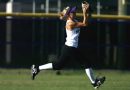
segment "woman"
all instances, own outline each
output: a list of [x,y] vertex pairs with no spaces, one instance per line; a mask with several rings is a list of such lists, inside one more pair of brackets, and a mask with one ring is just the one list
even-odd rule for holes
[[72,59],[77,60],[78,58],[78,61],[84,65],[84,68],[87,75],[91,82],[94,87],[94,88],[98,88],[100,85],[104,83],[105,79],[105,77],[99,78],[95,78],[93,74],[93,69],[92,71],[91,66],[89,62],[87,62],[87,65],[85,62],[81,62],[80,57],[84,58],[84,55],[79,52],[78,47],[78,41],[80,40],[78,40],[80,32],[80,28],[86,26],[88,26],[88,18],[89,4],[87,2],[83,2],[85,3],[82,3],[83,19],[83,21],[81,22],[79,22],[75,19],[76,15],[76,7],[66,7],[60,14],[60,18],[61,20],[65,20],[66,22],[66,27],[65,25],[66,31],[66,36],[67,34],[65,45],[63,47],[61,55],[58,61],[59,62],[55,62],[42,65],[38,66],[32,65],[32,69],[31,67],[32,73],[32,79],[34,80],[36,75],[40,72],[38,71],[49,69],[59,70],[63,68],[67,63],[70,59]]

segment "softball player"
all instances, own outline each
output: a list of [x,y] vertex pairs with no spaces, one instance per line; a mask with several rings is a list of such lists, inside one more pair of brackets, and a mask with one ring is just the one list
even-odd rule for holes
[[67,34],[65,45],[64,45],[59,59],[58,62],[54,62],[38,66],[34,65],[32,65],[31,69],[32,79],[34,80],[37,74],[42,70],[51,69],[55,70],[59,70],[63,68],[64,66],[65,68],[65,66],[69,60],[73,59],[79,62],[84,65],[84,68],[86,73],[92,84],[94,88],[98,88],[100,85],[104,83],[105,79],[105,77],[98,78],[94,77],[93,71],[91,67],[91,64],[88,62],[82,62],[84,61],[86,60],[81,61],[81,57],[83,59],[84,55],[80,53],[79,49],[78,48],[79,36],[80,32],[80,28],[86,26],[88,26],[88,19],[89,5],[88,3],[84,1],[82,4],[83,17],[83,21],[81,22],[80,22],[75,19],[76,15],[76,6],[74,7],[69,7],[69,6],[64,9],[60,14],[60,18],[61,20],[65,20],[66,22],[66,27],[65,25],[66,31],[66,36]]

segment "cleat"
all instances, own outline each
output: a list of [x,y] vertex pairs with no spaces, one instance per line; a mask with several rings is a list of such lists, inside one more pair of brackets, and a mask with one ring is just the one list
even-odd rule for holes
[[32,80],[34,80],[36,76],[39,72],[39,69],[34,65],[32,65],[31,70]]
[[92,84],[95,89],[99,88],[104,82],[106,79],[107,78],[103,77],[101,78],[96,78],[95,83]]

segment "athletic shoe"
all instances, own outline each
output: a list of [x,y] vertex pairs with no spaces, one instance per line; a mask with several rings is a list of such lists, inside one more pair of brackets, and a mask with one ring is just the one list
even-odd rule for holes
[[34,65],[32,65],[31,70],[32,80],[34,80],[36,76],[39,72],[39,69]]
[[95,89],[99,88],[104,82],[106,79],[106,77],[102,77],[100,78],[96,78],[95,82],[96,83],[92,84]]

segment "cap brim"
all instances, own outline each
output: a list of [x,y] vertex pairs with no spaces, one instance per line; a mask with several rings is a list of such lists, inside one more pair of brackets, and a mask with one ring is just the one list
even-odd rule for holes
[[76,12],[77,8],[76,6],[75,6],[71,8],[70,13]]

